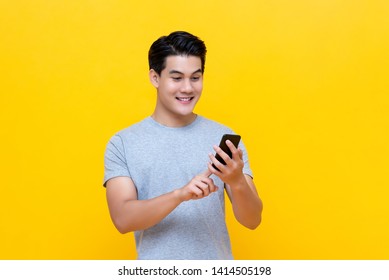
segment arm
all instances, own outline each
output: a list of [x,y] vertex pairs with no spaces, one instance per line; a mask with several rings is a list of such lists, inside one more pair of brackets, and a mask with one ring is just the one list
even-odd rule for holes
[[[210,154],[211,163],[208,164],[209,171],[219,177],[226,185],[226,191],[231,201],[235,218],[244,226],[251,229],[255,229],[261,222],[261,215],[263,207],[262,201],[259,197],[254,183],[251,177],[242,173],[244,164],[242,158],[243,154],[241,150],[236,148],[230,141],[226,141],[227,145],[230,149],[232,153],[232,159],[218,147],[214,146],[215,151],[221,156],[226,163],[226,165],[221,164],[215,157],[213,154]],[[211,164],[213,163],[220,171],[216,170]]]
[[226,190],[233,207],[233,211],[236,218],[240,223],[248,228],[254,229],[260,225],[261,221],[261,215],[263,207],[262,202],[257,193],[255,185],[252,178],[245,174],[243,179],[242,177],[242,182],[237,184],[236,186],[227,185]]
[[208,178],[209,170],[194,177],[187,185],[173,191],[151,199],[143,200],[138,200],[135,186],[131,178],[127,177],[116,177],[109,180],[106,185],[107,188],[106,193],[108,205],[112,221],[120,233],[126,233],[132,231],[146,229],[158,223],[176,208],[182,202],[192,199],[200,199],[207,196],[218,189],[214,184],[212,179]]

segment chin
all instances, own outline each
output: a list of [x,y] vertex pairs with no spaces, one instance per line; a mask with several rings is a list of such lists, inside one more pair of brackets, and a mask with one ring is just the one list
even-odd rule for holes
[[176,110],[175,111],[177,115],[188,116],[192,115],[194,110],[194,106],[189,106],[185,108],[179,108]]
[[188,117],[193,115],[194,114],[193,109],[195,108],[190,109],[192,110],[187,110],[183,111],[183,110],[177,112],[177,114],[182,116],[184,117]]

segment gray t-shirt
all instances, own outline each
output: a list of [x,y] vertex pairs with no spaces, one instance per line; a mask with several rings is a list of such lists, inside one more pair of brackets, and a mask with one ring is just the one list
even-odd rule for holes
[[[105,164],[104,185],[109,179],[119,176],[127,176],[132,179],[136,187],[139,200],[151,199],[184,186],[196,175],[206,170],[209,161],[208,154],[214,153],[213,145],[218,145],[223,134],[234,133],[231,129],[198,115],[194,122],[184,127],[175,128],[163,126],[149,117],[119,132],[110,139],[105,154]],[[230,241],[225,221],[224,184],[218,177],[212,175],[211,177],[219,188],[218,191],[202,199],[183,202],[158,224],[145,230],[135,231],[135,236],[138,259],[232,259]],[[252,176],[246,151],[241,141],[240,147],[243,151],[243,155],[245,164],[243,172]]]

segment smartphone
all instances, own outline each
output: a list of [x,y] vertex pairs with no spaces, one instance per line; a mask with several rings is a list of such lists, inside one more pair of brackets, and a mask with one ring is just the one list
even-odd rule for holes
[[[234,134],[224,134],[220,142],[219,146],[225,153],[229,155],[230,158],[232,158],[232,153],[229,148],[226,144],[226,141],[229,140],[233,143],[236,148],[238,147],[241,137],[240,135]],[[226,164],[219,154],[216,154],[215,156],[218,161],[225,165]],[[219,170],[214,164],[213,167],[219,171]]]

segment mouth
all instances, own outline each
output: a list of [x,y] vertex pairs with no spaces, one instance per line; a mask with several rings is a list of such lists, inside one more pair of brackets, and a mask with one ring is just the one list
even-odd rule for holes
[[176,97],[177,100],[181,102],[191,102],[189,101],[193,100],[194,97]]

